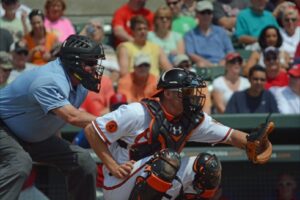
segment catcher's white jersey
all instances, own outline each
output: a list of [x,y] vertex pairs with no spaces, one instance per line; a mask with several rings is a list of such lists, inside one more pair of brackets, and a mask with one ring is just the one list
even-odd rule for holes
[[[94,128],[100,137],[107,145],[114,159],[119,163],[124,163],[129,161],[129,150],[132,145],[147,142],[147,138],[149,137],[149,127],[151,119],[152,119],[146,107],[140,103],[134,103],[127,105],[123,105],[116,110],[101,117],[92,122]],[[227,140],[232,131],[232,129],[217,122],[204,112],[204,120],[192,132],[191,136],[188,141],[211,143],[218,143]],[[134,184],[135,178],[139,173],[133,171],[132,177],[126,181],[126,184],[121,184],[123,180],[118,179],[110,175],[106,167],[103,167],[105,196],[107,191],[110,191],[112,196],[118,189],[118,198],[123,197],[119,192],[124,190],[124,194],[130,192]],[[116,140],[121,139],[128,144],[127,149],[120,147]],[[141,163],[137,162],[134,167],[136,168],[140,167]],[[109,195],[106,199],[115,199]]]

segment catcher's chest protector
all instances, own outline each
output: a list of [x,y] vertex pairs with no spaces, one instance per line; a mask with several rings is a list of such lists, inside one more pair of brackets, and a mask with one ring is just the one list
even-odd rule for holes
[[150,129],[150,136],[148,140],[147,144],[134,145],[131,147],[130,156],[132,160],[138,160],[147,156],[151,155],[156,152],[162,149],[168,148],[173,149],[179,153],[180,153],[184,146],[187,141],[191,135],[192,130],[196,128],[200,124],[203,119],[203,112],[196,113],[192,113],[188,116],[181,117],[178,121],[171,122],[167,120],[163,111],[160,105],[156,100],[150,99],[143,99],[142,102],[148,109],[152,118],[149,129]]

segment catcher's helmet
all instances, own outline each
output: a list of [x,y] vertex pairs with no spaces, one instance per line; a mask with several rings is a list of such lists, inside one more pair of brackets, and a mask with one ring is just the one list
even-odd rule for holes
[[212,155],[208,153],[200,153],[195,160],[193,166],[193,170],[195,174],[193,182],[193,186],[194,190],[198,192],[203,198],[208,198],[212,197],[218,188],[220,184],[221,180],[221,171],[222,169],[221,164],[218,158],[214,155]]
[[173,89],[178,91],[178,95],[183,99],[183,105],[185,113],[186,112],[203,110],[202,109],[206,98],[201,89],[206,87],[205,81],[199,76],[195,73],[184,69],[178,68],[174,68],[170,70],[165,72],[161,76],[157,85],[158,92],[154,95],[155,97],[160,96],[163,90],[168,89]]
[[[63,43],[59,55],[61,61],[64,67],[67,71],[78,79],[84,87],[88,89],[96,92],[100,92],[100,83],[104,68],[101,64],[102,59],[105,59],[104,51],[102,45],[95,42],[89,38],[85,36],[75,35],[70,35]],[[93,72],[88,72],[83,69],[87,65],[94,68]]]

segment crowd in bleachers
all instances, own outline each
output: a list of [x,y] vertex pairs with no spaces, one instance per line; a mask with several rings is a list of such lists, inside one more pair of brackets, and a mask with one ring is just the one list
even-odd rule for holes
[[[0,86],[8,84],[22,72],[44,64],[56,58],[61,43],[70,35],[75,33],[88,36],[97,42],[102,42],[106,56],[102,64],[106,69],[105,75],[102,79],[102,88],[100,94],[90,92],[81,109],[101,115],[109,111],[109,98],[116,93],[124,93],[129,103],[140,100],[145,97],[150,97],[155,90],[155,85],[161,72],[174,67],[181,67],[201,73],[201,69],[217,68],[212,80],[202,74],[207,81],[207,104],[205,111],[209,113],[271,112],[292,113],[300,113],[300,82],[299,78],[300,48],[300,32],[299,1],[269,0],[167,0],[154,11],[147,9],[146,0],[129,0],[112,14],[111,33],[106,34],[102,19],[96,16],[85,24],[80,30],[64,14],[68,4],[63,0],[46,0],[43,10],[28,7],[18,0],[2,0],[0,12],[0,50],[7,53],[1,53]],[[275,104],[276,109],[266,108],[269,104],[265,94],[272,99],[272,105]],[[245,109],[232,109],[233,103],[242,104]],[[288,102],[290,108],[278,109],[283,102]],[[242,91],[246,98],[236,98]],[[287,99],[283,92],[288,92],[291,96]],[[231,105],[227,109],[228,101]],[[233,105],[238,107],[242,105]]]

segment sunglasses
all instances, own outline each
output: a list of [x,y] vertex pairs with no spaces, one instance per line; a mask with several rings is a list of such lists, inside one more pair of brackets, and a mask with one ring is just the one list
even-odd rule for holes
[[298,20],[295,18],[285,18],[284,21],[287,22],[296,22]]
[[242,64],[242,59],[240,58],[237,58],[233,59],[227,62],[230,64]]
[[206,10],[198,12],[199,14],[204,15],[211,15],[212,13],[212,11],[210,10]]
[[175,5],[174,6],[178,4],[179,1],[174,1],[172,2],[167,2],[167,4],[170,8],[171,5]]

